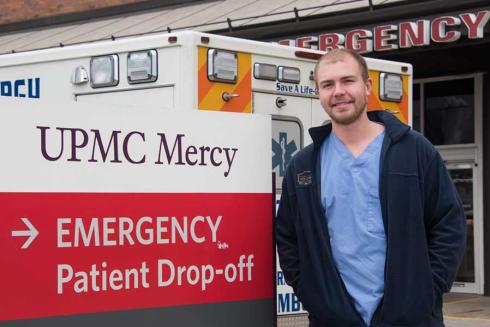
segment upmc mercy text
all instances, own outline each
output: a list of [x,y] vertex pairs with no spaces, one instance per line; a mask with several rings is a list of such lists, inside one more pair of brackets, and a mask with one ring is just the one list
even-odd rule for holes
[[[110,137],[103,137],[101,131],[97,129],[86,130],[81,128],[55,127],[51,131],[51,127],[37,126],[40,131],[40,145],[42,156],[49,161],[67,160],[67,162],[118,163],[143,164],[147,162],[147,154],[135,153],[131,151],[145,143],[147,137],[144,132],[136,131],[125,133],[119,130],[115,130],[110,133]],[[158,145],[151,155],[153,163],[157,165],[169,165],[208,166],[219,167],[224,166],[224,177],[228,177],[239,148],[202,145],[194,145],[184,143],[185,134],[176,134],[169,143],[166,133],[157,133]]]

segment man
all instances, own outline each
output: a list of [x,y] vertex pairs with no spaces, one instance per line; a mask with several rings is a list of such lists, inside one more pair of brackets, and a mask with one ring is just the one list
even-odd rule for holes
[[444,326],[442,314],[442,294],[450,289],[464,252],[466,225],[461,201],[439,154],[425,138],[402,123],[390,113],[383,111],[367,112],[367,99],[373,86],[364,59],[356,53],[345,49],[336,49],[323,56],[314,70],[321,104],[332,121],[327,125],[310,129],[313,143],[298,153],[287,167],[276,224],[276,236],[280,263],[287,282],[291,286],[309,314],[311,327],[397,326],[432,327]]

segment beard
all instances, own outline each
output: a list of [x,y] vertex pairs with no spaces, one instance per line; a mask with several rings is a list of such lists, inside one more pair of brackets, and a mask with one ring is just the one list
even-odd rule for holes
[[353,123],[359,119],[363,113],[366,107],[367,101],[366,99],[363,99],[358,103],[354,100],[351,105],[353,106],[354,110],[350,110],[347,112],[342,112],[338,113],[333,109],[333,105],[329,105],[326,111],[332,121],[340,125],[349,125]]

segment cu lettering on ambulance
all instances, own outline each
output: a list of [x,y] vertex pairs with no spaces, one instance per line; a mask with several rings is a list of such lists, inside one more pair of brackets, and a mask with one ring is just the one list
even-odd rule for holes
[[[225,179],[232,173],[232,167],[239,149],[235,147],[228,147],[188,144],[185,134],[169,135],[165,133],[157,133],[151,136],[157,138],[159,146],[154,151],[152,161],[149,154],[135,154],[130,150],[140,142],[144,142],[150,136],[140,131],[123,132],[115,129],[108,136],[97,129],[86,130],[81,128],[37,126],[40,134],[40,152],[46,161],[56,161],[60,160],[76,164],[81,163],[83,157],[89,163],[119,164],[124,162],[137,165],[144,164],[183,166],[209,166],[220,169]],[[58,217],[56,223],[57,230],[56,241],[57,248],[123,247],[134,246],[192,244],[196,245],[213,244],[220,250],[227,249],[229,245],[218,240],[223,219],[222,215],[188,215],[175,216],[164,214],[160,215],[142,215],[138,217],[94,217],[87,219],[76,217]],[[88,270],[77,269],[67,263],[58,263],[57,268],[57,293],[61,295],[69,292],[80,293],[114,291],[143,288],[192,285],[205,291],[219,278],[229,283],[249,282],[253,280],[254,255],[247,253],[221,264],[177,265],[173,260],[163,257],[153,262],[141,261],[132,267],[121,269],[113,267],[105,260],[92,264]],[[150,280],[149,275],[156,275],[157,279]]]
[[40,78],[28,78],[26,79],[18,79],[14,81],[7,80],[3,81],[0,81],[0,97],[16,97],[21,98],[40,99]]

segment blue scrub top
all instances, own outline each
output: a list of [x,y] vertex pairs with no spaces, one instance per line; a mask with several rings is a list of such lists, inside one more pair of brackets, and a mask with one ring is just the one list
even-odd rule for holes
[[385,132],[378,135],[356,159],[349,150],[336,135],[332,132],[322,145],[321,154],[321,201],[324,209],[334,261],[347,290],[352,298],[356,308],[368,326],[384,294],[384,271],[386,256],[386,239],[381,211],[379,195],[379,174],[381,149]]

